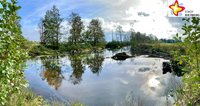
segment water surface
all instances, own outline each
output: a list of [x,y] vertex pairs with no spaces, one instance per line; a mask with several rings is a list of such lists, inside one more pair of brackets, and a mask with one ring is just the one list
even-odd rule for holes
[[116,61],[110,58],[114,53],[110,51],[103,51],[105,52],[87,54],[77,55],[55,56],[36,57],[36,58],[27,61],[27,69],[25,70],[25,74],[26,78],[29,82],[30,88],[36,93],[40,95],[49,100],[58,100],[64,102],[69,103],[73,101],[78,101],[84,104],[91,106],[155,106],[168,106],[172,105],[173,99],[168,96],[170,91],[179,87],[181,79],[178,77],[170,73],[164,74],[162,72],[162,61],[168,61],[161,58],[149,58],[146,56],[139,56],[122,61]]

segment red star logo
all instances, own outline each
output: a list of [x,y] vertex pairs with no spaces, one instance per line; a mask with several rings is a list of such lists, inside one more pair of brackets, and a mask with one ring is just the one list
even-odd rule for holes
[[179,4],[178,0],[176,0],[174,4],[170,5],[169,8],[172,9],[174,15],[177,16],[178,16],[178,13],[183,11],[184,9],[185,11],[185,7],[179,5]]

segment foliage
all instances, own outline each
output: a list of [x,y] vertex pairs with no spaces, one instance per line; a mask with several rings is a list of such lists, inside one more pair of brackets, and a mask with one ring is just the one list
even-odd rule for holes
[[24,40],[21,34],[20,26],[19,26],[18,22],[20,18],[17,14],[17,10],[21,9],[20,8],[17,4],[17,0],[1,0],[0,3],[0,105],[6,105],[8,102],[10,98],[9,98],[12,94],[21,93],[21,88],[22,88],[26,85],[26,81],[24,79],[24,75],[22,70],[24,61],[27,57],[27,52],[23,49],[22,48],[23,43],[24,45]]
[[41,44],[45,45],[46,46],[54,49],[58,49],[59,45],[59,43],[61,32],[60,34],[61,23],[63,20],[60,16],[59,9],[54,5],[52,9],[47,11],[44,17],[44,19],[41,19],[41,20],[39,24],[40,32],[40,36]]
[[200,67],[199,69],[200,63],[199,64],[200,54],[200,23],[199,25],[200,18],[196,17],[197,18],[193,17],[194,18],[182,19],[186,22],[183,26],[182,29],[184,32],[182,36],[177,34],[175,38],[175,40],[179,40],[183,42],[179,42],[178,45],[180,45],[184,46],[185,50],[185,54],[180,54],[180,52],[176,52],[175,57],[179,62],[180,60],[180,64],[186,64],[184,70],[186,73],[183,77],[183,85],[180,90],[179,89],[178,96],[177,105],[184,105],[193,106],[200,105],[200,97],[199,99],[200,91]]
[[71,14],[69,19],[69,23],[71,27],[70,32],[71,35],[68,39],[69,42],[73,44],[75,44],[80,43],[82,39],[81,35],[82,33],[83,28],[84,30],[84,26],[80,16],[78,15],[80,14],[72,13]]
[[73,44],[69,42],[68,43],[64,43],[60,44],[60,51],[63,52],[67,51],[68,52],[77,51],[82,52],[87,51],[92,49],[92,47],[89,43],[85,42],[87,43],[81,43]]
[[108,42],[106,45],[106,48],[109,49],[114,50],[115,49],[119,49],[123,47],[131,45],[130,44],[130,42],[126,42],[114,41],[110,41],[112,42]]
[[157,37],[156,37],[152,35],[147,36],[146,34],[143,34],[139,32],[135,33],[136,32],[131,32],[131,40],[130,38],[131,44],[134,48],[135,47],[140,44],[145,43],[154,43],[158,41]]
[[174,43],[181,42],[173,39],[160,39],[161,42],[166,43]]
[[28,89],[23,89],[23,93],[22,91],[21,94],[12,94],[10,97],[10,102],[9,100],[7,105],[10,106],[49,106],[47,102],[40,96],[35,95],[33,92]]
[[83,40],[92,42],[91,45],[93,46],[97,46],[99,43],[104,42],[105,42],[104,36],[105,36],[102,29],[101,24],[101,22],[97,19],[92,19],[88,27],[88,31],[86,31],[84,35],[85,35],[85,39]]
[[45,55],[56,55],[58,51],[47,48],[45,46],[41,45],[34,45],[34,46],[30,48],[29,52],[29,56],[36,57],[34,56]]

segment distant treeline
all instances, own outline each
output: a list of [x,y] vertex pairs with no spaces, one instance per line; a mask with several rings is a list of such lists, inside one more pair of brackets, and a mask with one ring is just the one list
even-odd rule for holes
[[173,43],[182,42],[180,40],[168,39],[160,39],[161,42],[168,43]]
[[[105,36],[102,27],[102,25],[99,19],[92,19],[89,24],[88,26],[84,26],[83,22],[79,14],[73,12],[66,18],[68,23],[64,23],[67,25],[65,26],[69,26],[69,29],[62,29],[66,31],[64,32],[70,32],[67,34],[61,33],[61,28],[64,27],[60,24],[65,20],[61,16],[59,12],[59,9],[55,6],[53,6],[51,10],[47,10],[45,15],[40,21],[38,25],[40,30],[39,29],[40,37],[40,43],[44,46],[53,49],[57,50],[60,49],[69,51],[70,50],[75,50],[90,48],[104,48],[104,47],[112,49],[120,48],[122,47],[131,45],[136,46],[141,43],[150,43],[161,42],[170,43],[174,43],[178,42],[172,39],[163,39],[157,40],[159,39],[155,36],[151,34],[149,35],[144,34],[146,33],[135,32],[132,28],[131,30],[127,32],[123,31],[123,30],[122,26],[115,26],[115,33],[114,35],[112,31],[112,42],[108,42],[106,45]],[[61,36],[68,39],[65,39],[62,43],[61,40]]]

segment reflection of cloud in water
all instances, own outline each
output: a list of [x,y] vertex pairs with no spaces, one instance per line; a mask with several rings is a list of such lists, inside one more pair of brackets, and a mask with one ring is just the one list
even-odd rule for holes
[[[97,106],[107,105],[122,106],[136,106],[140,105],[147,106],[166,106],[166,97],[170,89],[172,89],[177,80],[175,76],[174,78],[170,73],[163,75],[162,72],[162,63],[163,59],[155,58],[146,58],[141,56],[134,58],[128,59],[124,61],[119,65],[118,62],[107,57],[102,64],[102,70],[99,76],[93,75],[93,72],[91,72],[91,68],[88,66],[85,67],[86,62],[81,59],[74,57],[69,58],[67,57],[60,59],[60,63],[62,63],[61,68],[63,76],[65,76],[66,80],[63,80],[58,90],[55,90],[48,85],[44,80],[43,82],[37,72],[32,71],[36,69],[33,67],[29,67],[28,74],[28,78],[31,83],[29,84],[35,89],[41,91],[43,96],[47,94],[47,95],[51,94],[41,90],[53,90],[52,94],[57,94],[58,96],[65,97],[69,100],[77,100],[85,104]],[[81,80],[83,81],[75,86],[68,80],[70,76],[73,81],[77,82],[77,78],[83,79]],[[43,89],[42,86],[46,86]],[[89,63],[94,63],[93,61]],[[40,84],[36,86],[35,84]],[[33,77],[33,73],[35,73]]]
[[120,83],[121,83],[125,85],[128,85],[129,83],[129,82],[121,78],[116,79],[120,81]]
[[[171,84],[173,86],[170,86],[170,82],[171,83],[176,83],[171,81],[173,80],[174,81],[178,81],[172,78],[174,78],[171,74],[162,75],[162,62],[167,60],[162,59],[144,58],[139,57],[141,58],[137,58],[134,60],[134,64],[130,64],[133,66],[124,72],[134,78],[137,78],[140,83],[142,83],[140,87],[139,91],[133,90],[135,91],[128,93],[126,99],[126,103],[130,104],[130,103],[135,106],[139,105],[157,106],[166,105],[162,103],[164,103],[173,104],[172,99],[167,102],[166,101],[166,97],[168,94],[170,89],[173,88],[174,84]],[[143,92],[143,94],[138,95],[136,92]],[[171,87],[166,87],[169,86]],[[131,95],[133,96],[130,96]],[[155,102],[152,102],[153,101]]]
[[156,78],[156,76],[154,76],[150,79],[149,79],[148,83],[149,87],[158,87],[160,83]]

